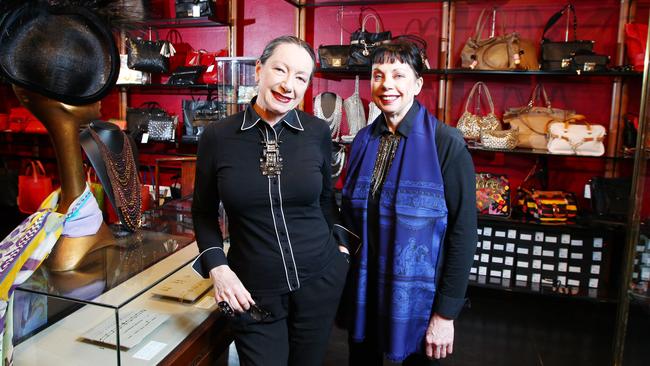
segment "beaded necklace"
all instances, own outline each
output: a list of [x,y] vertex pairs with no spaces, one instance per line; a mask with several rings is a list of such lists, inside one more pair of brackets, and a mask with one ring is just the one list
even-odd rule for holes
[[340,96],[336,95],[334,110],[332,112],[329,117],[325,117],[325,116],[322,110],[321,101],[322,95],[325,93],[319,93],[314,99],[314,115],[319,118],[325,120],[329,126],[331,131],[331,136],[334,141],[339,137],[342,117],[342,101]]
[[99,147],[103,159],[105,163],[106,169],[114,195],[116,210],[120,217],[122,222],[128,230],[133,231],[137,230],[141,225],[141,195],[139,177],[136,167],[129,139],[123,135],[123,144],[121,152],[115,153],[108,148],[93,129],[89,128],[91,135]]

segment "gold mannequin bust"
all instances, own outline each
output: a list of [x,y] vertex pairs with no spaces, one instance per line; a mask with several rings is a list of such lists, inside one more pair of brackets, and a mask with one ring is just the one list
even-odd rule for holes
[[[47,130],[53,145],[56,155],[61,186],[61,193],[57,212],[66,213],[70,205],[85,189],[85,178],[82,165],[81,147],[79,141],[80,126],[88,124],[92,120],[100,117],[100,102],[77,106],[69,105],[13,84],[13,90],[21,104],[33,113],[43,124]],[[92,251],[112,244],[114,240],[112,233],[104,222],[96,234],[76,238],[60,237],[45,263],[51,271],[66,271],[74,269],[80,266],[85,256]]]

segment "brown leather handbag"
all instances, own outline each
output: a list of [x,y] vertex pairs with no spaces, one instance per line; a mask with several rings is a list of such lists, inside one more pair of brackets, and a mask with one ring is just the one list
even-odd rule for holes
[[[486,39],[481,38],[486,25],[490,17],[488,9],[483,9],[476,24],[475,33],[468,39],[461,52],[461,67],[479,70],[538,70],[539,66],[534,43],[528,40],[521,39],[518,33],[514,32],[506,34],[502,27],[502,35],[492,35]],[[492,29],[495,29],[496,17],[496,9],[492,9],[491,17],[492,19]]]

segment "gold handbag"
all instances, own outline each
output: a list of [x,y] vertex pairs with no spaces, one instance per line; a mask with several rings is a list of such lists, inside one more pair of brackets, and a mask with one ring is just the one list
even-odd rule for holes
[[[494,113],[494,107],[488,87],[482,82],[476,82],[472,88],[465,103],[465,110],[463,114],[459,119],[456,127],[458,128],[466,139],[478,140],[482,130],[499,130],[501,125],[499,120]],[[480,116],[469,112],[468,108],[470,103],[478,92],[475,102],[479,110],[480,108],[480,102],[481,90],[482,90],[488,103],[490,110],[488,114],[484,116]]]
[[490,149],[500,149],[509,150],[513,149],[517,146],[518,138],[518,129],[519,128],[515,127],[507,130],[485,130],[481,131],[480,136],[481,142],[483,147]]

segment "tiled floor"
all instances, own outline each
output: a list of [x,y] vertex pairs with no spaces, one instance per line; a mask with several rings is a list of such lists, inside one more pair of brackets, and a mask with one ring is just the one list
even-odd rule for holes
[[[611,365],[611,349],[616,311],[616,304],[605,304],[569,298],[553,298],[474,288],[470,288],[471,308],[465,309],[456,324],[455,353],[443,362],[443,366],[596,366]],[[650,364],[650,308],[633,307],[631,312],[625,366],[646,366]],[[347,353],[346,332],[335,328],[332,333],[328,352],[324,366],[347,366]],[[237,366],[238,362],[232,356],[228,366]],[[385,362],[385,366],[396,364]]]

